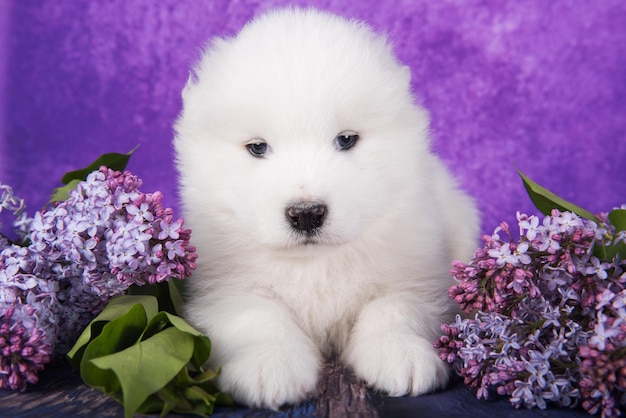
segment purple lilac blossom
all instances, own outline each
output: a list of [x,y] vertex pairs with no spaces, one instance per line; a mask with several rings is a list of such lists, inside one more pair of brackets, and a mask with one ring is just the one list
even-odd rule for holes
[[[58,329],[58,313],[56,306],[57,283],[51,280],[45,259],[31,248],[10,243],[8,239],[0,233],[0,389],[24,390],[27,384],[37,383],[38,373],[51,360]],[[24,212],[25,205],[23,200],[14,195],[10,187],[0,184],[0,211],[9,210],[15,218],[13,224],[18,235],[18,240],[23,240],[29,221]]]
[[7,209],[13,212],[21,246],[10,241],[0,234],[0,351],[0,388],[24,390],[26,385],[37,381],[37,374],[54,356],[67,353],[82,329],[104,308],[110,298],[123,293],[132,285],[154,284],[172,279],[184,279],[195,269],[196,249],[189,244],[191,230],[183,228],[183,219],[175,220],[171,209],[162,207],[162,193],[145,194],[140,191],[141,181],[131,173],[115,171],[103,167],[93,172],[70,193],[67,200],[36,213],[31,219],[24,216],[24,201],[12,195],[11,188],[0,184],[0,210]]
[[[443,335],[435,343],[441,359],[449,363],[480,399],[496,395],[506,395],[515,407],[546,408],[548,403],[571,407],[580,405],[592,414],[600,412],[603,417],[620,416],[626,393],[626,287],[625,262],[616,257],[611,260],[602,260],[593,248],[614,244],[623,239],[603,214],[599,225],[569,212],[556,211],[542,219],[517,213],[520,240],[513,240],[508,224],[502,223],[491,236],[483,236],[484,247],[477,249],[471,263],[454,262],[452,272],[457,282],[449,291],[449,295],[470,317],[457,316],[455,322],[442,325]],[[501,238],[500,233],[508,235],[506,240]]]
[[[40,266],[40,256],[26,248],[13,245],[4,249],[0,254],[0,352],[0,388],[16,390],[24,390],[27,383],[36,383],[37,373],[51,360],[57,337],[59,316],[56,298],[58,288],[55,281],[42,278],[46,274],[40,275],[31,274]],[[21,265],[17,269],[15,261],[19,259]]]
[[183,219],[174,220],[171,209],[162,207],[162,194],[158,192],[147,194],[140,192],[141,181],[129,171],[123,173],[103,167],[92,173],[71,192],[69,199],[50,209],[35,214],[30,233],[31,245],[47,258],[54,271],[54,278],[59,282],[61,290],[58,298],[63,308],[58,351],[63,352],[69,348],[76,336],[76,330],[81,330],[100,311],[111,297],[124,293],[130,285],[154,284],[175,278],[182,279],[190,275],[195,266],[195,248],[189,245],[191,230],[183,228]]
[[[17,240],[22,240],[27,235],[31,220],[27,215],[25,211],[25,204],[24,200],[14,195],[13,191],[11,187],[0,183],[0,215],[4,211],[9,211],[14,218],[12,221],[13,226],[17,235]],[[8,244],[8,239],[0,233],[0,251]],[[0,219],[0,231],[3,231],[2,217]]]

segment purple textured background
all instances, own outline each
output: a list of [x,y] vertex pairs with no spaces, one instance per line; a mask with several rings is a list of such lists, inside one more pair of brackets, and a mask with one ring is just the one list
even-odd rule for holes
[[564,197],[597,212],[626,202],[626,181],[623,169],[626,153],[626,5],[622,0],[588,2],[567,0],[510,2],[439,0],[270,1],[252,0],[159,0],[75,1],[1,0],[0,5],[0,182],[12,184],[17,194],[27,199],[31,213],[42,206],[63,172],[81,167],[103,152],[126,152],[141,143],[128,168],[144,179],[143,191],[163,190],[166,204],[178,210],[171,142],[172,123],[181,107],[180,92],[203,45],[211,36],[234,34],[246,20],[271,7],[288,4],[310,5],[367,21],[376,29],[389,32],[398,56],[412,68],[414,90],[432,114],[432,128],[438,151],[471,194],[476,197],[483,212],[483,231],[490,232],[502,220],[514,221],[515,210],[533,211],[515,171],[516,167]]

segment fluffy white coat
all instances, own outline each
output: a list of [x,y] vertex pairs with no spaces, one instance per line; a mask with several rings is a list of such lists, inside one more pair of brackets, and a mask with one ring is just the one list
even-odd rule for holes
[[[476,244],[478,217],[472,201],[456,187],[454,180],[430,149],[427,112],[415,103],[410,91],[410,71],[396,60],[386,39],[362,23],[313,10],[274,10],[250,22],[235,37],[216,40],[208,47],[183,92],[183,110],[177,122],[175,144],[186,223],[192,230],[192,240],[198,251],[198,269],[188,281],[186,317],[213,340],[212,365],[223,368],[217,384],[237,401],[251,406],[277,408],[284,403],[297,403],[314,394],[323,356],[338,355],[370,386],[394,396],[420,394],[445,385],[449,372],[432,347],[441,323],[452,313],[447,291],[452,282],[449,272],[452,259],[469,259]],[[294,229],[285,212],[295,202],[323,202],[326,208],[322,225],[309,234]],[[341,131],[358,135],[358,142],[350,149],[341,149],[334,140]],[[251,144],[268,144],[264,154],[256,157],[246,148]]]

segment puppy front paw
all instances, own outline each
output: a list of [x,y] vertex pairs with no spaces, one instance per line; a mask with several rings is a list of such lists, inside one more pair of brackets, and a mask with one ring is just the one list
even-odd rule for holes
[[349,345],[344,353],[344,360],[351,366],[358,377],[364,380],[370,387],[386,393],[391,396],[402,396],[407,395],[416,396],[445,386],[449,377],[449,369],[445,363],[440,360],[431,344],[426,339],[416,336],[409,337],[405,335],[395,336],[387,334],[383,339],[365,340],[354,339]]
[[216,381],[219,388],[232,396],[235,401],[251,407],[266,408],[277,410],[284,404],[296,404],[315,395],[316,387],[321,360],[319,354],[311,343],[294,344],[293,341],[289,343],[262,344],[262,346],[237,349],[228,362],[222,365],[222,370]]

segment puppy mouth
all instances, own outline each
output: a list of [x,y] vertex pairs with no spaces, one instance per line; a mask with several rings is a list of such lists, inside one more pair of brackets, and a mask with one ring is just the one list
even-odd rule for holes
[[320,236],[321,232],[318,228],[313,230],[304,232],[296,232],[292,235],[294,235],[293,240],[296,246],[307,246],[320,245],[322,240]]
[[325,232],[323,227],[309,231],[290,231],[286,240],[281,247],[281,251],[288,253],[306,255],[316,254],[320,251],[336,246],[330,235]]

